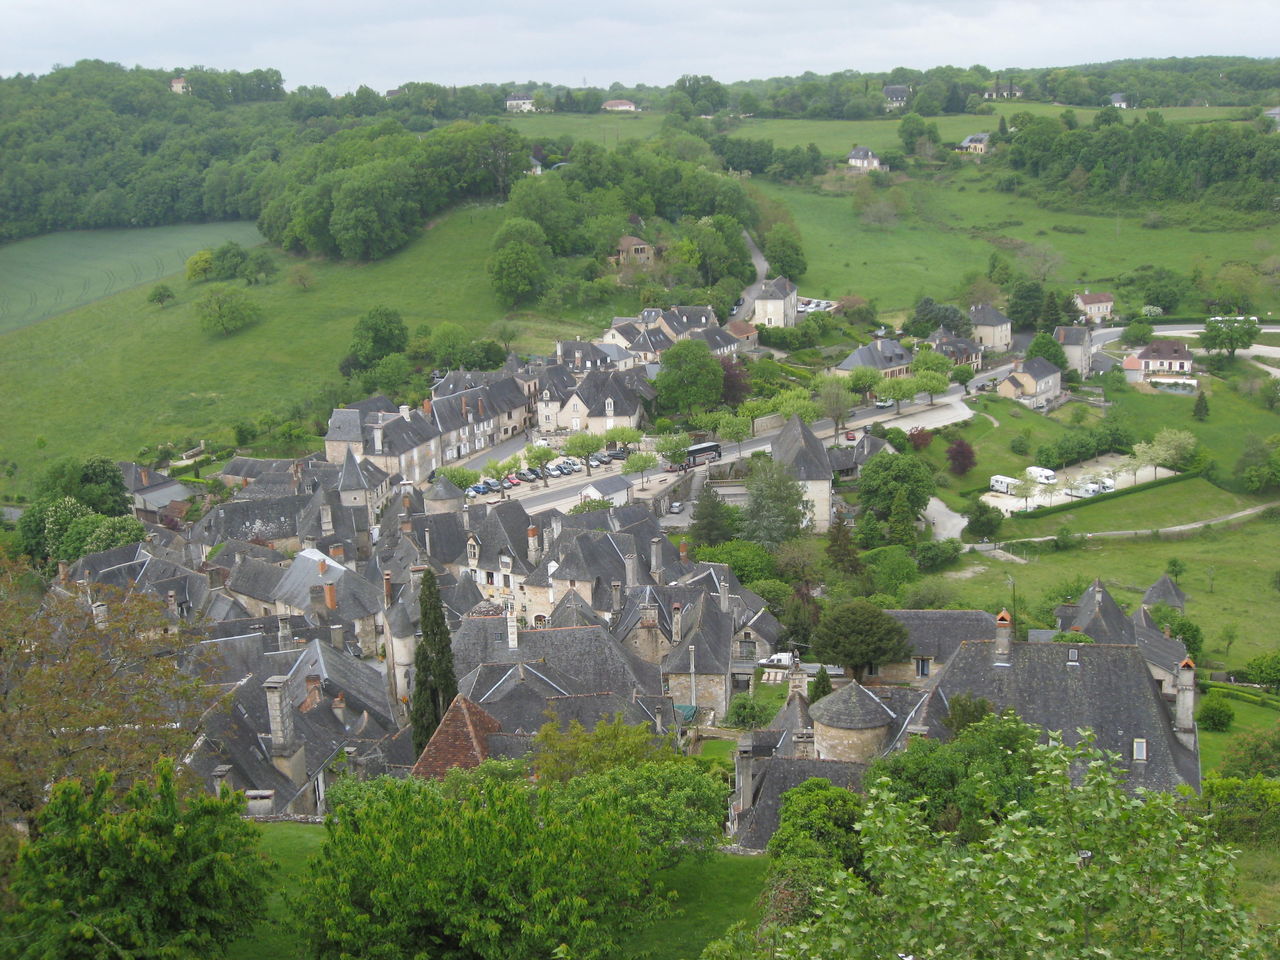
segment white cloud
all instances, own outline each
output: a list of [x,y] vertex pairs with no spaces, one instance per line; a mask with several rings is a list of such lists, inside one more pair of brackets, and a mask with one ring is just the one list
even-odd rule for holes
[[923,68],[939,64],[1035,67],[1148,56],[1187,56],[1213,53],[1270,56],[1280,24],[1280,8],[1233,0],[1207,5],[1190,0],[1111,2],[1096,0],[991,0],[909,0],[905,3],[813,0],[783,6],[769,0],[656,0],[626,8],[581,0],[553,0],[540,4],[502,0],[469,5],[429,0],[423,5],[385,0],[263,3],[233,0],[211,5],[97,0],[9,0],[0,41],[0,67],[8,73],[45,73],[55,64],[91,58],[162,68],[199,64],[224,69],[279,68],[290,86],[320,83],[338,94],[364,83],[380,91],[412,79],[451,84],[530,79],[572,84],[667,84],[684,73],[710,74],[724,80],[845,70],[880,71],[899,65]]

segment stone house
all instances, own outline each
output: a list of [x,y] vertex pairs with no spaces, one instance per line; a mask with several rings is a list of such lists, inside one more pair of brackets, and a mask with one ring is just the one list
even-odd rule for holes
[[858,367],[871,367],[877,370],[887,379],[909,376],[913,354],[894,339],[883,338],[875,340],[852,351],[844,360],[828,372],[835,373],[847,373]]
[[1136,355],[1141,367],[1141,373],[1145,377],[1157,374],[1179,373],[1190,374],[1194,364],[1194,358],[1185,341],[1178,339],[1160,339],[1151,341]]
[[990,137],[990,133],[987,132],[968,135],[960,144],[958,149],[962,152],[979,155],[983,155],[987,154]]
[[814,533],[825,533],[830,527],[832,504],[832,489],[834,473],[826,447],[797,415],[793,415],[784,425],[771,445],[771,456],[777,462],[785,466],[790,474],[801,484],[804,492],[804,500],[810,511],[809,524]]
[[925,342],[931,344],[934,350],[949,358],[954,364],[967,366],[976,373],[981,368],[983,349],[981,344],[969,338],[956,335],[943,327],[939,327],[926,338]]
[[1094,350],[1091,324],[1076,324],[1067,326],[1056,326],[1053,332],[1053,337],[1063,348],[1070,369],[1076,370],[1083,379],[1090,375]]
[[867,147],[854,146],[846,157],[847,166],[861,172],[882,169],[882,165],[879,157]]
[[1017,400],[1028,406],[1038,409],[1049,406],[1061,394],[1061,372],[1058,367],[1041,357],[1034,357],[1028,360],[1015,363],[1015,369],[997,385],[996,391],[999,396]]
[[651,244],[641,238],[629,235],[624,235],[617,240],[616,251],[616,258],[618,263],[622,265],[648,265],[652,263],[655,257],[654,250]]
[[533,112],[535,108],[534,103],[534,98],[526,94],[516,94],[505,98],[505,111],[519,113],[526,112]]
[[910,99],[912,92],[910,85],[891,84],[882,87],[882,94],[885,98],[887,110],[899,110],[905,108]]
[[988,303],[970,307],[969,313],[973,331],[973,338],[986,349],[996,353],[1008,352],[1012,347],[1012,324],[1009,318]]
[[754,305],[753,321],[757,326],[776,327],[792,327],[796,325],[798,300],[796,285],[786,278],[780,277],[764,282]]
[[1095,322],[1111,318],[1114,307],[1114,296],[1109,293],[1091,293],[1087,290],[1082,293],[1076,294],[1074,300],[1083,317],[1091,322]]

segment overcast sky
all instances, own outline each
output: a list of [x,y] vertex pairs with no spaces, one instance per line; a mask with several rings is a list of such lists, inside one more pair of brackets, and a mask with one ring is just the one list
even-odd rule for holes
[[229,0],[156,3],[152,0],[3,0],[0,4],[0,75],[48,72],[54,65],[90,58],[163,69],[197,65],[223,69],[278,68],[289,88],[321,84],[337,95],[365,83],[381,92],[408,80],[456,84],[534,80],[575,85],[668,84],[684,73],[709,74],[723,81],[850,69],[875,72],[899,65],[923,68],[940,64],[1035,67],[1139,57],[1220,54],[1275,57],[1280,27],[1280,4],[1249,0],[1163,0],[796,0],[642,0],[629,4],[582,0],[482,0],[474,2],[379,0]]

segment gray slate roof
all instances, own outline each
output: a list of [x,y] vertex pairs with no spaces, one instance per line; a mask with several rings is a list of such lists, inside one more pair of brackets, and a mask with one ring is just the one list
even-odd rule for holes
[[1179,588],[1167,574],[1162,574],[1160,578],[1145,592],[1142,601],[1143,606],[1153,606],[1159,603],[1181,610],[1185,609],[1187,598],[1186,594]]
[[1056,365],[1041,357],[1033,357],[1025,361],[1023,365],[1023,371],[1033,377],[1037,382],[1049,379],[1054,375],[1062,373]]
[[886,609],[887,613],[908,629],[908,640],[915,656],[931,658],[937,662],[947,662],[964,640],[989,640],[995,637],[996,629],[995,616],[980,610],[902,610]]
[[840,761],[790,758],[774,756],[767,759],[756,761],[750,788],[753,799],[751,807],[740,816],[736,838],[737,843],[747,849],[764,850],[778,827],[780,810],[783,794],[812,778],[826,779],[834,785],[853,791],[859,791],[867,765]]
[[781,300],[796,292],[797,286],[784,276],[764,281],[761,286],[761,290],[756,300]]
[[794,478],[801,481],[830,481],[833,472],[825,446],[797,415],[793,415],[786,423],[772,443],[771,453],[774,460],[785,465]]
[[1000,326],[1011,322],[1008,317],[1000,311],[988,304],[983,304],[969,308],[971,323],[975,326]]
[[835,369],[842,371],[848,371],[858,367],[868,366],[881,371],[908,365],[912,362],[912,354],[895,339],[880,339],[858,348],[850,353]]
[[[1008,666],[994,666],[994,642],[964,642],[940,679],[936,691],[948,699],[962,693],[987,699],[999,711],[1010,707],[1024,720],[1048,731],[1061,731],[1068,745],[1079,741],[1078,728],[1093,729],[1099,746],[1119,754],[1133,785],[1168,791],[1183,783],[1199,786],[1199,754],[1182,746],[1174,736],[1169,711],[1137,645],[1013,642]],[[1148,761],[1131,763],[1134,738],[1147,739]],[[930,706],[930,717],[946,715],[945,705]],[[1074,663],[1068,658],[1074,649],[1078,660]]]
[[814,722],[830,727],[850,730],[869,729],[890,726],[896,718],[896,712],[891,710],[867,689],[855,681],[851,682],[810,706],[809,712]]

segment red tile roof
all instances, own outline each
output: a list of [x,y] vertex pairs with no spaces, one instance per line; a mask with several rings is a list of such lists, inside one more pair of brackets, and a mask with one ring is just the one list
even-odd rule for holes
[[487,736],[501,731],[499,722],[471,700],[460,695],[455,697],[412,770],[412,775],[425,779],[442,779],[448,770],[456,767],[467,769],[475,768],[488,757]]

